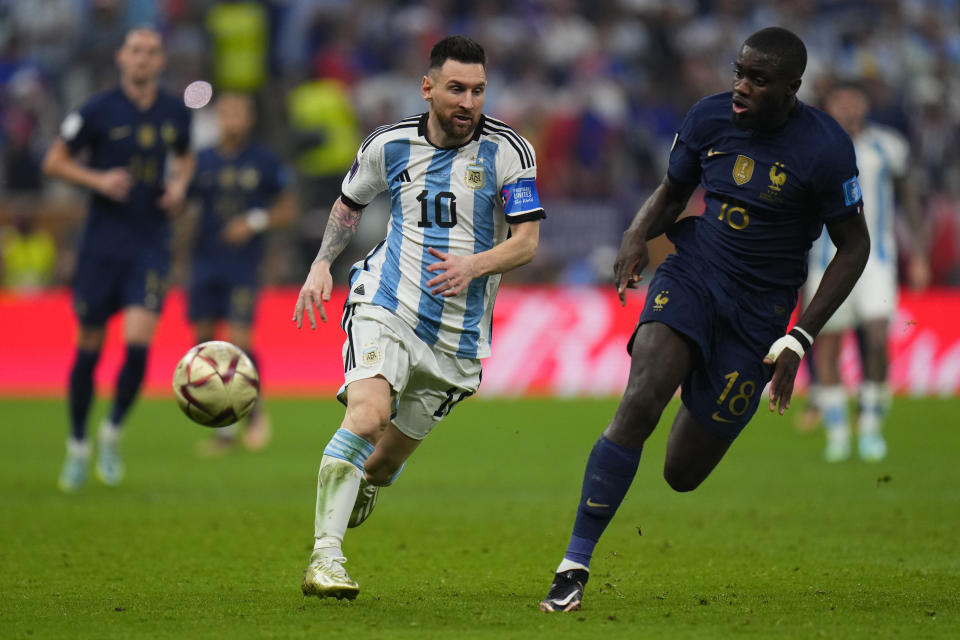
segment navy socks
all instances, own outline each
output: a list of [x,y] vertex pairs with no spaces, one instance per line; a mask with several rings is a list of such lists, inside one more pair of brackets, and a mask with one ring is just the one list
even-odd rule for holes
[[86,423],[93,397],[94,389],[94,371],[100,355],[100,350],[90,351],[77,348],[75,359],[69,378],[68,405],[72,439],[82,442],[86,436]]
[[136,398],[145,375],[148,347],[144,345],[127,345],[126,352],[126,358],[117,378],[115,399],[110,416],[110,420],[115,426],[119,427]]
[[594,446],[588,459],[583,482],[580,502],[572,534],[565,559],[588,567],[595,546],[623,499],[636,473],[643,448],[631,449],[619,446],[602,435]]

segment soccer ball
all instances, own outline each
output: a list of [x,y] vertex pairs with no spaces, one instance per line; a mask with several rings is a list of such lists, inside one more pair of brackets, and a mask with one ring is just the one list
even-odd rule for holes
[[173,387],[179,407],[190,419],[204,426],[216,428],[235,423],[249,413],[258,399],[260,385],[259,376],[249,356],[232,343],[221,341],[209,341],[197,345],[190,349],[178,363],[173,376]]

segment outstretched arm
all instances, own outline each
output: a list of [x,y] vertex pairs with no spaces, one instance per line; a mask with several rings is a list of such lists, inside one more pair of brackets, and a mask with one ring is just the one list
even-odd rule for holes
[[332,290],[332,277],[330,273],[330,265],[349,243],[356,233],[362,213],[362,209],[351,209],[338,197],[333,206],[325,229],[321,247],[312,265],[299,294],[292,320],[301,328],[304,311],[308,317],[312,329],[316,329],[315,307],[319,312],[321,321],[326,322],[327,318],[324,303],[329,301]]
[[464,291],[473,279],[487,275],[506,272],[529,262],[534,258],[538,246],[540,220],[535,220],[511,225],[511,237],[489,250],[466,256],[444,253],[429,246],[428,251],[440,261],[427,266],[427,271],[440,273],[426,283],[426,287],[432,287],[432,293],[449,297],[457,295]]
[[864,217],[858,214],[826,225],[837,251],[827,268],[816,292],[791,333],[775,342],[764,362],[775,366],[770,389],[770,411],[774,411],[779,403],[779,414],[783,414],[789,407],[796,375],[802,354],[809,344],[803,345],[798,338],[790,335],[800,329],[800,337],[807,341],[817,335],[824,325],[848,295],[862,272],[869,256],[870,240]]
[[622,306],[626,304],[625,290],[629,288],[635,288],[641,278],[641,273],[649,262],[647,241],[665,232],[683,211],[697,184],[680,184],[673,181],[666,175],[661,183],[642,205],[631,224],[623,234],[621,244],[614,266],[615,283]]

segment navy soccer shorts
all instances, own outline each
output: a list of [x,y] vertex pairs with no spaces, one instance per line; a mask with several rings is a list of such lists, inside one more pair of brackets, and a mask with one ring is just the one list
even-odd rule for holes
[[140,255],[134,259],[119,258],[98,254],[82,253],[78,259],[73,288],[74,296],[74,310],[81,324],[88,326],[99,326],[105,324],[109,317],[127,307],[140,306],[155,313],[160,313],[166,291],[169,263],[168,259],[157,257],[149,261]]
[[217,320],[226,320],[233,324],[250,326],[253,321],[257,289],[255,278],[228,277],[222,274],[199,274],[195,273],[190,283],[188,295],[188,318],[193,322],[212,319]]
[[760,292],[743,287],[704,262],[691,260],[682,254],[671,254],[657,270],[650,283],[644,308],[637,326],[650,322],[661,322],[686,336],[699,348],[701,358],[681,385],[681,397],[684,405],[703,426],[725,440],[733,441],[747,424],[757,409],[763,389],[772,376],[773,367],[762,362],[772,343],[784,335],[792,311],[796,303],[796,292],[787,290]]

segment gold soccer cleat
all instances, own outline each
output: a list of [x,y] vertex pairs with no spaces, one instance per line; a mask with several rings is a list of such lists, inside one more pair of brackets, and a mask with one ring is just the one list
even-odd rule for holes
[[315,550],[311,556],[302,585],[302,591],[305,596],[316,596],[320,598],[333,597],[338,599],[346,598],[350,600],[355,599],[359,592],[359,585],[349,577],[342,565],[347,559],[341,556],[337,557],[327,555],[323,550]]

